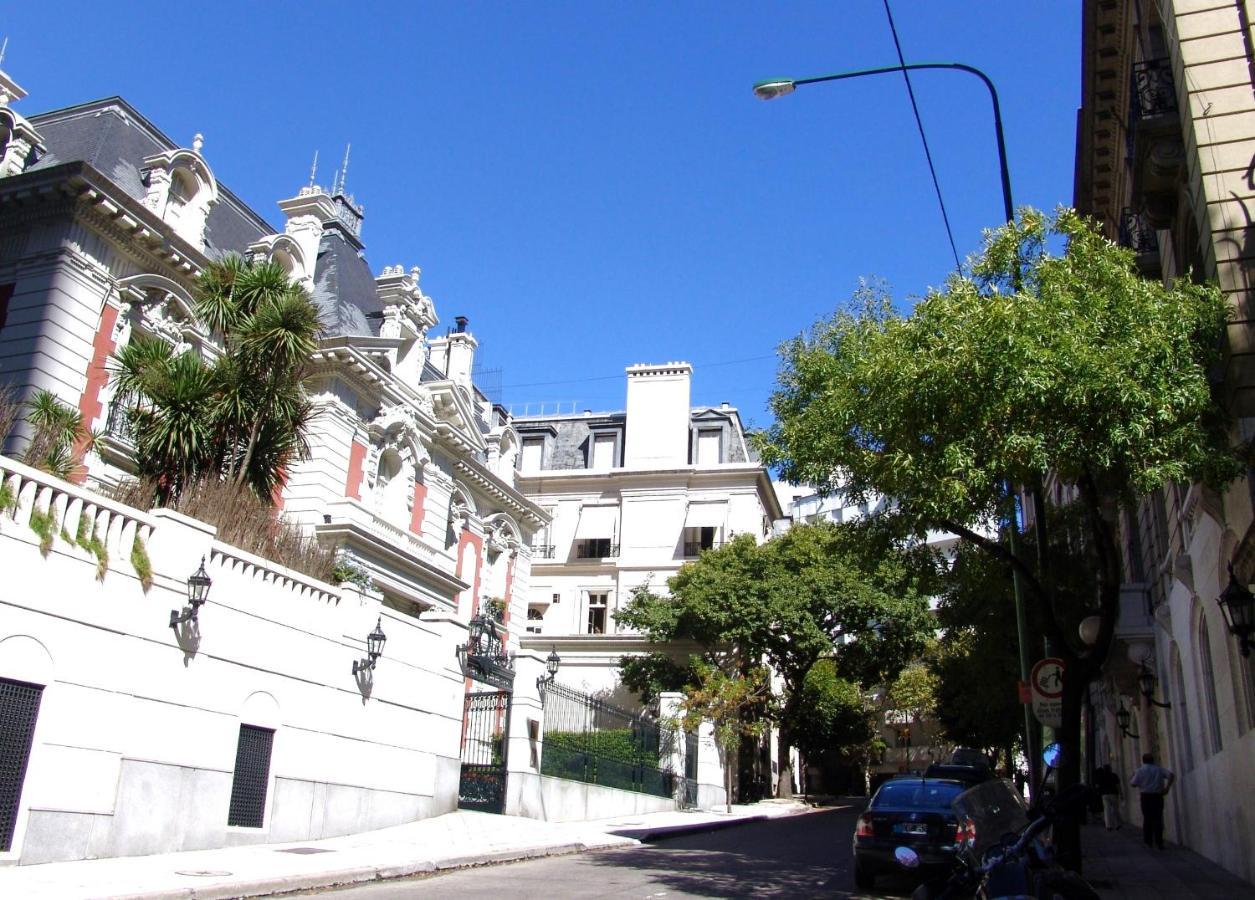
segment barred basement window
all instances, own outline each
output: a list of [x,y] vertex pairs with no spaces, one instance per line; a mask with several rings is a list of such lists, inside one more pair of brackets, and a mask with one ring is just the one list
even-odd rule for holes
[[0,851],[10,851],[14,837],[18,810],[43,688],[39,686],[0,678]]
[[263,827],[274,730],[241,724],[238,741],[228,820],[228,826],[256,828]]

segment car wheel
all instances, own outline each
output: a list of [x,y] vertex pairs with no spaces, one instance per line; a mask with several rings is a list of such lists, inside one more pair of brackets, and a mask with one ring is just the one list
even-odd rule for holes
[[854,881],[857,888],[861,890],[865,890],[869,891],[874,889],[876,877],[868,868],[865,864],[856,861],[854,869]]

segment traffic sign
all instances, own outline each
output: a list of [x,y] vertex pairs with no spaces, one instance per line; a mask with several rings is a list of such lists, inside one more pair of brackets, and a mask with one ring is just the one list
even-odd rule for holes
[[1062,722],[1062,705],[1064,662],[1057,658],[1045,658],[1037,662],[1032,669],[1030,679],[1033,713],[1040,723],[1045,726],[1059,728]]

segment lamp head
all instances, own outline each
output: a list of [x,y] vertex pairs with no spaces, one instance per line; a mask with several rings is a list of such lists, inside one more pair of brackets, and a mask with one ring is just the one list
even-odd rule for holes
[[379,658],[383,652],[384,645],[387,639],[381,628],[381,617],[374,628],[367,638],[367,650],[369,658],[373,661]]
[[556,647],[553,647],[546,661],[546,670],[551,680],[555,677],[560,665],[560,658],[556,652]]
[[205,569],[205,560],[203,556],[201,563],[197,571],[190,576],[187,581],[187,589],[189,602],[194,609],[206,602],[209,589],[212,582]]
[[1249,652],[1250,639],[1255,630],[1255,596],[1242,584],[1238,581],[1230,563],[1229,568],[1230,579],[1228,584],[1218,599],[1220,605],[1230,632],[1242,642],[1244,654]]
[[1139,671],[1138,679],[1141,692],[1145,697],[1150,698],[1154,692],[1157,680],[1156,676],[1147,663],[1143,663]]
[[759,99],[769,100],[792,93],[797,86],[792,79],[770,79],[758,82],[753,87],[753,92]]
[[1118,711],[1116,713],[1117,722],[1121,730],[1127,732],[1130,723],[1131,715],[1128,709],[1126,709],[1121,701]]

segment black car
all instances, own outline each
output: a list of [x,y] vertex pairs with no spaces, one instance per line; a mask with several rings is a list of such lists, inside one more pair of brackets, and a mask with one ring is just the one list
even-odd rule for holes
[[993,779],[994,775],[987,765],[976,764],[972,765],[950,763],[952,764],[932,764],[924,771],[924,777],[931,778],[941,778],[961,781],[970,787],[984,782]]
[[858,820],[853,841],[855,885],[862,890],[872,890],[877,875],[890,872],[905,874],[905,870],[895,861],[894,852],[897,847],[910,847],[920,856],[920,866],[911,872],[922,879],[946,873],[952,868],[958,839],[956,818],[951,807],[952,801],[971,786],[960,779],[917,777],[896,778],[881,785]]

